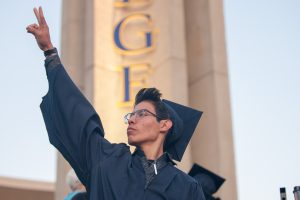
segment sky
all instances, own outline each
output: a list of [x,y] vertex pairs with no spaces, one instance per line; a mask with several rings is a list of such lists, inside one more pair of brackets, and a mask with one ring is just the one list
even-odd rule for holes
[[[288,199],[293,199],[292,194],[293,187],[300,184],[300,161],[298,156],[300,136],[300,117],[296,114],[300,113],[300,77],[300,11],[300,0],[271,1],[261,0],[242,1],[232,0],[224,0],[224,14],[230,84],[232,120],[238,190],[238,195],[240,200],[265,199],[279,199],[279,187],[286,187]],[[41,99],[46,93],[48,88],[43,63],[44,58],[42,53],[38,48],[33,37],[25,31],[26,26],[36,21],[32,10],[33,6],[43,6],[45,15],[50,28],[52,41],[55,46],[60,47],[60,38],[61,0],[46,1],[42,0],[12,0],[3,2],[0,11],[0,24],[1,28],[0,47],[1,62],[0,69],[0,89],[1,93],[0,104],[0,176],[16,177],[34,180],[55,181],[56,171],[56,151],[49,143],[39,106]]]
[[[292,0],[282,1],[276,0],[272,1],[244,1],[224,0],[227,45],[233,122],[233,132],[234,136],[239,196],[241,200],[248,199],[279,199],[279,187],[286,186],[288,199],[293,199],[292,194],[293,186],[300,185],[300,162],[298,158],[300,133],[300,103],[300,81],[299,77],[300,73],[300,11],[300,1]],[[257,197],[252,195],[257,193]]]

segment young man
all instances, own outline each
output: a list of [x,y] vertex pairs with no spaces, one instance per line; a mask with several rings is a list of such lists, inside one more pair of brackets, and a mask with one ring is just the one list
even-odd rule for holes
[[39,46],[46,56],[45,65],[50,89],[40,105],[48,133],[50,142],[60,151],[73,168],[81,181],[85,186],[89,195],[89,199],[98,200],[163,200],[205,200],[201,186],[192,178],[175,167],[171,158],[180,161],[187,145],[201,116],[201,112],[164,100],[159,99],[161,95],[156,88],[142,89],[137,95],[133,112],[126,115],[125,120],[128,124],[127,134],[129,144],[137,147],[132,155],[127,144],[112,144],[104,138],[104,131],[100,120],[94,109],[71,80],[61,63],[56,50],[51,43],[49,30],[41,8],[34,8],[34,12],[38,20],[38,24],[29,25],[26,30],[34,35]]

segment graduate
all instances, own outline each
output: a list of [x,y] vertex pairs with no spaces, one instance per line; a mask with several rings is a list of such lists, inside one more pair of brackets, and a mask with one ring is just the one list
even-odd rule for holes
[[161,100],[161,93],[155,88],[143,88],[136,95],[133,112],[126,114],[124,120],[128,124],[127,133],[129,145],[135,145],[136,149],[132,154],[127,144],[113,144],[104,138],[104,131],[98,114],[72,81],[62,65],[56,49],[51,42],[49,30],[41,7],[33,9],[39,24],[32,24],[27,27],[27,31],[35,36],[38,45],[46,57],[45,65],[49,86],[48,93],[44,96],[40,106],[48,133],[50,143],[56,147],[70,164],[87,190],[88,198],[94,200],[205,200],[201,185],[193,178],[175,167],[173,160],[181,161],[184,152],[201,116],[202,112],[165,100]]

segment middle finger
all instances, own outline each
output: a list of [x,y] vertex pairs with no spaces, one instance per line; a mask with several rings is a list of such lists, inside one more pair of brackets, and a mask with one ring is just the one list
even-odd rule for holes
[[36,17],[39,24],[40,26],[41,22],[40,17],[39,15],[39,12],[36,7],[35,9],[34,7],[34,12]]

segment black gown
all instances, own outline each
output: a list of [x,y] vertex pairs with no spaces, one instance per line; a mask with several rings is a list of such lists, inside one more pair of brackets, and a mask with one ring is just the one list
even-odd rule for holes
[[53,56],[45,61],[46,72],[49,84],[49,90],[40,105],[46,126],[50,142],[58,149],[73,168],[81,181],[86,187],[90,199],[95,200],[205,200],[201,186],[192,178],[178,169],[170,162],[163,167],[146,188],[146,183],[145,172],[140,159],[145,155],[139,149],[132,155],[127,144],[112,144],[104,138],[104,131],[99,117],[93,107],[82,94],[69,77],[60,61],[59,56]]

